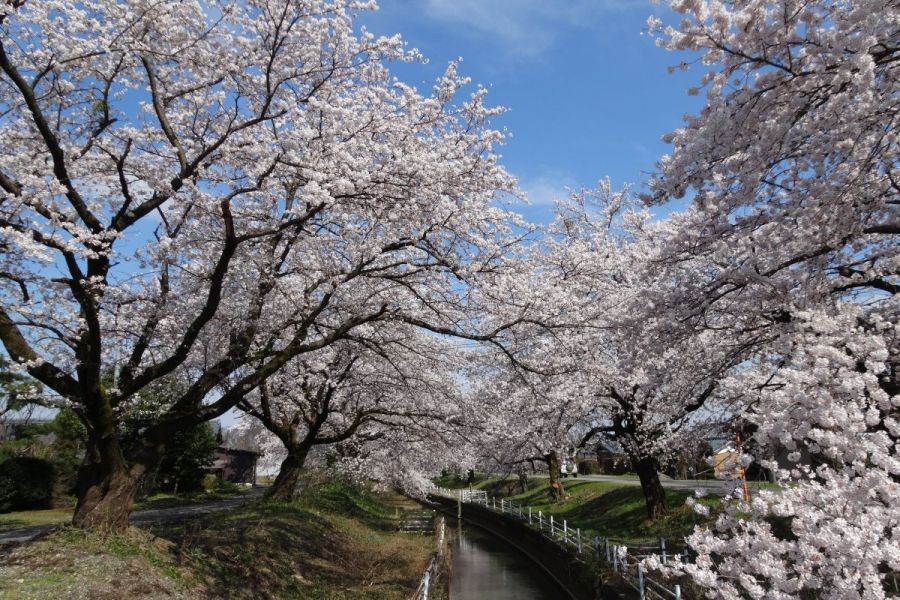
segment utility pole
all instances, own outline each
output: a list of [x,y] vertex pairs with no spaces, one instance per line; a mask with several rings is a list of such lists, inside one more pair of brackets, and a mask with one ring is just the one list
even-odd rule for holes
[[745,502],[750,502],[750,494],[746,478],[746,472],[742,462],[742,440],[739,430],[736,433],[736,441],[738,460],[738,468],[742,482],[743,496]]

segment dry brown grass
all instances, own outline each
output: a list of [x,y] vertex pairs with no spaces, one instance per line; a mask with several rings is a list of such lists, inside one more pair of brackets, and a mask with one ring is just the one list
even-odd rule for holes
[[155,527],[152,531],[132,529],[121,535],[104,537],[67,528],[15,550],[0,559],[0,600],[163,598],[248,600],[252,599],[405,600],[415,588],[432,550],[431,537],[396,532],[395,506],[371,494],[347,487],[331,485],[310,493],[295,504],[257,502],[195,520]]

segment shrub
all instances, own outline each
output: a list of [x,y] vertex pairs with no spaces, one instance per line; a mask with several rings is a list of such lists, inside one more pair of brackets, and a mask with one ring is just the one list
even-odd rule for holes
[[209,492],[215,491],[219,484],[219,478],[215,474],[211,473],[207,473],[203,478],[202,485],[204,491]]
[[591,475],[600,474],[601,470],[598,461],[595,459],[581,459],[577,464],[579,473],[585,475]]
[[30,457],[12,457],[0,463],[0,512],[7,512],[15,510],[47,509],[51,507],[53,499],[55,472],[53,464],[47,460]]
[[191,493],[201,491],[206,473],[205,468],[212,464],[214,453],[219,443],[209,423],[203,422],[192,428],[176,433],[172,438],[158,469],[157,480],[161,490],[174,493]]

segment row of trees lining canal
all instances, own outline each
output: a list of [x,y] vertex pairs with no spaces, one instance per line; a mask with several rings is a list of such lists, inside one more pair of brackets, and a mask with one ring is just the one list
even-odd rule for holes
[[[897,133],[900,12],[892,2],[673,2],[678,26],[649,21],[660,45],[696,56],[707,105],[666,138],[673,148],[637,195],[604,182],[559,203],[550,226],[529,224],[507,207],[519,190],[496,153],[504,135],[489,124],[501,112],[451,64],[427,95],[391,77],[389,64],[420,60],[398,37],[380,38],[354,28],[354,13],[373,3],[300,1],[66,4],[8,0],[0,6],[0,137],[9,143],[0,152],[0,339],[17,374],[38,383],[26,400],[73,410],[86,429],[87,446],[73,523],[84,528],[123,529],[140,481],[160,462],[173,435],[237,408],[254,420],[284,459],[271,495],[288,499],[308,458],[416,491],[443,467],[507,468],[540,458],[556,473],[554,449],[605,439],[623,449],[640,477],[651,519],[667,511],[658,471],[675,450],[739,419],[762,460],[767,460],[783,490],[727,505],[714,528],[699,530],[687,541],[701,558],[686,570],[713,595],[789,597],[808,589],[830,595],[881,597],[899,565],[896,538],[900,375]],[[690,206],[663,219],[651,218],[649,209],[689,195]]]

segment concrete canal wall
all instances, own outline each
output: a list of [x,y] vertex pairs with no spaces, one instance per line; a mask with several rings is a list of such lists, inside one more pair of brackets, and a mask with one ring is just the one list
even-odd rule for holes
[[[511,517],[494,512],[484,507],[473,504],[462,504],[462,518],[464,522],[481,528],[514,547],[527,556],[537,565],[544,569],[573,600],[617,599],[621,597],[613,590],[603,585],[595,568],[581,559],[577,553],[552,542],[539,532],[523,525]],[[429,503],[455,519],[459,506],[455,500],[442,497],[429,497]]]

